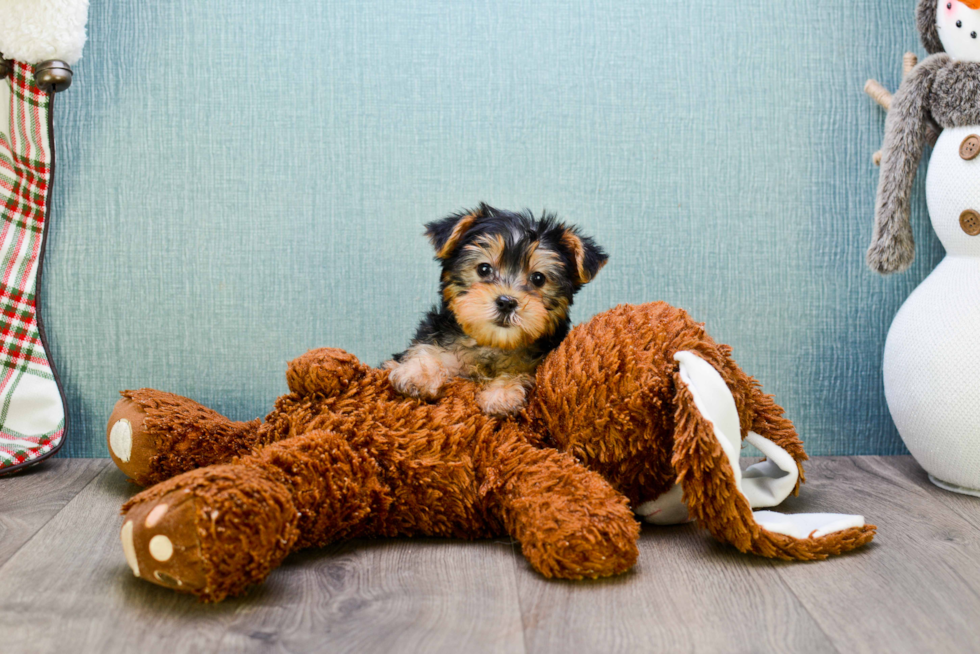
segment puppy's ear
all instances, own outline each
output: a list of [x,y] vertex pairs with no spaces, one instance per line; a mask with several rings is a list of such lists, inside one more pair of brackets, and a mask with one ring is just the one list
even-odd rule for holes
[[445,260],[450,257],[464,236],[486,212],[488,207],[482,203],[477,210],[455,214],[443,219],[426,224],[425,234],[429,239],[435,250],[437,259]]
[[592,280],[595,276],[608,261],[608,255],[589,237],[583,236],[573,227],[565,227],[560,240],[571,256],[574,268],[572,272],[574,280],[578,286],[586,284]]

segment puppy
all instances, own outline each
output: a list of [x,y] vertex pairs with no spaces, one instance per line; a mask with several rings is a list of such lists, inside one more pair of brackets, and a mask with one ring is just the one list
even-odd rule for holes
[[560,343],[570,329],[569,311],[575,293],[592,280],[608,259],[604,251],[589,238],[547,214],[536,220],[530,212],[515,213],[498,210],[483,204],[477,210],[458,214],[426,225],[426,234],[436,251],[436,260],[441,263],[441,302],[425,315],[410,346],[384,365],[391,370],[390,380],[396,390],[404,395],[430,400],[438,398],[448,381],[460,376],[483,384],[477,400],[485,413],[502,417],[518,413],[525,404],[527,390],[533,385],[534,371],[543,358]]

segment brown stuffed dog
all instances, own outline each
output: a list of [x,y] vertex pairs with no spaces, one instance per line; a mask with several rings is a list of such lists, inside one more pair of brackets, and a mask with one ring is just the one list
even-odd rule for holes
[[[632,509],[654,523],[680,522],[693,517],[717,538],[745,552],[787,559],[819,559],[870,542],[875,529],[860,517],[834,514],[783,515],[751,508],[774,505],[799,487],[803,447],[781,409],[731,360],[729,347],[718,345],[681,310],[659,303],[615,308],[574,329],[537,370],[535,389],[523,414],[505,421],[480,412],[474,383],[455,381],[437,403],[400,397],[388,384],[388,371],[366,367],[350,354],[334,349],[314,350],[288,364],[289,394],[280,397],[265,421],[233,422],[186,398],[148,389],[124,392],[107,425],[110,450],[117,465],[139,484],[154,485],[125,503],[122,542],[127,561],[137,576],[214,602],[263,580],[291,551],[354,537],[434,536],[484,538],[507,534],[518,540],[529,563],[545,576],[574,579],[615,575],[636,563],[639,525]],[[741,472],[737,457],[742,438],[747,438],[768,456],[766,461]]]

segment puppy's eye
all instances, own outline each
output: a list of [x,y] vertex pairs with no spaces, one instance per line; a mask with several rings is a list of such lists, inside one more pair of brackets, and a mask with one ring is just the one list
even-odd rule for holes
[[544,285],[546,281],[546,278],[544,274],[539,272],[533,272],[529,277],[530,282],[535,286],[540,287]]
[[493,269],[491,265],[487,263],[481,263],[477,268],[477,272],[480,277],[486,277],[490,276],[493,271]]

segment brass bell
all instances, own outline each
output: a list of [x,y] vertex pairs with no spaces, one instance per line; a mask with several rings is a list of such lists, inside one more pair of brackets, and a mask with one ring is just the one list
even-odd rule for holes
[[12,72],[13,68],[13,62],[4,58],[1,52],[0,54],[0,79],[5,78]]
[[63,91],[71,85],[73,73],[69,65],[63,61],[57,60],[49,60],[40,63],[35,66],[34,74],[35,82],[42,91],[50,93],[55,93]]

